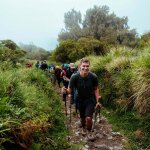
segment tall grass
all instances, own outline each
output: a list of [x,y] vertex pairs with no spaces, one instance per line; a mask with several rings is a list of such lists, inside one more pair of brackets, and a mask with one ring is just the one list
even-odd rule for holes
[[132,65],[133,65],[133,70],[132,68],[133,73],[132,86],[134,93],[135,102],[135,106],[138,110],[140,114],[150,113],[150,53],[146,55],[145,54],[138,57],[136,61],[134,61]]
[[[4,148],[9,149],[7,148],[13,147],[17,149],[25,147],[29,149],[34,145],[39,145],[40,148],[49,149],[57,149],[65,147],[66,139],[63,137],[66,137],[66,132],[64,122],[64,115],[62,112],[62,106],[59,97],[50,83],[49,80],[42,71],[34,68],[24,68],[20,69],[0,70],[0,82],[1,86],[0,91],[0,137],[0,148]],[[49,139],[46,144],[45,139]]]
[[100,56],[102,57],[98,56],[89,56],[89,58],[92,63],[91,62],[91,67],[92,71],[96,72],[98,74],[103,71],[107,69],[105,69],[106,64],[108,64],[110,62],[111,58],[108,54],[107,56]]
[[[128,136],[130,142],[136,144],[135,149],[141,147],[146,148],[150,142],[148,134],[150,133],[150,123],[149,125],[150,119],[150,45],[141,50],[137,49],[132,50],[124,47],[117,49],[113,49],[105,56],[101,56],[97,57],[91,56],[89,57],[91,61],[91,70],[97,73],[99,79],[101,91],[102,99],[102,104],[111,110],[111,115],[107,114],[108,118],[110,118],[110,121],[122,130],[123,129],[125,134]],[[126,124],[126,126],[123,125]]]

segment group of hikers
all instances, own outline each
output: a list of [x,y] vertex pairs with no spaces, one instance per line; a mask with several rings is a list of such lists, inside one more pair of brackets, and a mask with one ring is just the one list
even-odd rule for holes
[[48,65],[46,61],[47,60],[41,61],[41,64],[40,61],[37,61],[35,65],[37,69],[38,68],[39,68],[46,71],[47,69],[48,71]]
[[[93,114],[96,108],[100,108],[101,106],[100,101],[101,97],[100,95],[98,83],[98,79],[96,74],[90,71],[90,62],[88,58],[85,57],[80,60],[80,64],[77,68],[73,63],[68,64],[64,64],[60,67],[61,66],[56,66],[53,64],[47,65],[46,61],[44,61],[40,64],[39,62],[36,63],[36,67],[41,69],[45,71],[48,70],[50,73],[50,81],[55,84],[57,80],[58,87],[62,89],[61,90],[63,96],[63,100],[66,102],[66,97],[71,97],[70,105],[73,103],[75,103],[76,112],[78,110],[79,112],[81,125],[79,126],[82,127],[82,134],[86,134],[86,131],[91,131],[93,122],[92,121]],[[63,85],[61,88],[61,81]]]

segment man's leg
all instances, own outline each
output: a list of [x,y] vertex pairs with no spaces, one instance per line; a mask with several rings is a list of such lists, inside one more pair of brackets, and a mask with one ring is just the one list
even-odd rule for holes
[[85,118],[80,118],[81,123],[81,127],[85,128],[86,123]]
[[79,110],[80,118],[81,126],[84,127],[85,125],[85,110],[84,103],[80,101],[79,104]]
[[91,131],[92,127],[92,117],[86,117],[86,126],[88,131]]
[[94,108],[95,106],[93,102],[92,101],[88,101],[90,102],[87,102],[86,107],[86,117],[85,121],[86,119],[86,124],[87,130],[91,131],[92,127],[92,117],[94,112]]

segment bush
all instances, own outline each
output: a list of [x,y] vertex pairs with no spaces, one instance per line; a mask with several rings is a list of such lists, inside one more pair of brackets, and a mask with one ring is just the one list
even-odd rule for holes
[[[24,68],[20,69],[5,71],[0,71],[0,82],[1,86],[0,91],[0,96],[2,97],[0,100],[0,120],[1,118],[0,125],[0,137],[2,140],[0,144],[0,148],[5,148],[9,149],[16,146],[16,149],[21,149],[24,147],[30,149],[33,143],[40,144],[40,147],[46,149],[48,148],[53,149],[59,149],[65,147],[66,139],[64,138],[66,135],[66,131],[64,123],[64,115],[62,112],[62,106],[59,97],[53,88],[49,81],[41,70],[39,70],[32,68]],[[49,139],[45,144],[45,139]]]

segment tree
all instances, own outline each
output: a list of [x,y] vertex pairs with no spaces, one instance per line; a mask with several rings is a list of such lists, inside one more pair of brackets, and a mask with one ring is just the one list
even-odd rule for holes
[[74,39],[76,40],[81,37],[81,30],[82,32],[81,28],[82,24],[81,13],[76,11],[73,8],[72,10],[64,14],[64,17],[65,29],[62,29],[61,33],[58,36],[59,41],[62,40],[70,39]]
[[3,61],[9,61],[13,63],[15,66],[16,64],[16,62],[18,62],[20,58],[24,56],[26,53],[26,52],[21,49],[16,43],[10,40],[1,40],[0,43],[0,60]]
[[102,42],[98,40],[91,37],[87,37],[89,38],[80,38],[78,41],[79,46],[80,44],[80,49],[83,49],[84,53],[84,55],[104,55],[106,53],[107,47],[106,43],[104,42]]
[[17,50],[15,49],[19,48],[16,43],[11,40],[1,40],[1,43],[0,44],[12,50]]
[[66,62],[70,62],[71,60],[69,56],[71,51],[75,48],[75,44],[74,40],[62,40],[59,44],[55,50],[52,55],[53,58],[58,61],[63,63]]
[[51,53],[42,48],[38,47],[33,44],[32,43],[28,45],[26,44],[20,43],[20,47],[23,49],[27,52],[25,57],[29,59],[31,59],[36,60],[34,59],[39,60],[44,60],[48,58],[50,54]]
[[128,22],[128,18],[127,17],[123,17],[121,18],[116,16],[115,13],[109,13],[109,7],[105,5],[106,6],[94,6],[94,7],[87,10],[82,22],[82,17],[80,12],[78,12],[73,9],[64,15],[65,29],[62,29],[58,36],[58,40],[65,40],[69,39],[78,40],[81,38],[86,37],[84,38],[90,37],[94,37],[92,38],[102,41],[100,42],[105,42],[109,44],[110,45],[117,45],[117,44],[130,46],[134,44],[136,37],[137,39],[137,34],[135,29],[129,30]]
[[137,43],[139,43],[137,45],[139,49],[143,49],[145,47],[149,47],[150,45],[150,31],[149,31],[145,33],[140,37],[142,38],[139,38]]
[[102,42],[96,39],[90,37],[88,38],[80,38],[80,39],[76,41],[77,40],[71,40],[71,39],[59,41],[61,42],[59,44],[53,53],[52,56],[55,60],[63,63],[66,62],[70,62],[75,61],[82,58],[83,57],[89,55],[94,55],[92,54],[99,55],[104,55],[106,52],[107,46],[105,42]]
[[81,22],[81,13],[76,11],[73,9],[72,10],[64,14],[64,18],[65,26],[66,31],[70,31],[72,29],[76,27],[76,28],[80,28]]
[[97,7],[99,6],[94,6],[94,8],[90,9],[89,8],[86,12],[85,18],[83,22],[83,28],[89,31],[89,32],[86,33],[91,34],[86,36],[92,36],[97,39],[100,39],[103,35],[103,33],[105,30],[106,29],[105,24],[107,20],[107,16],[109,11],[109,7],[107,6]]

